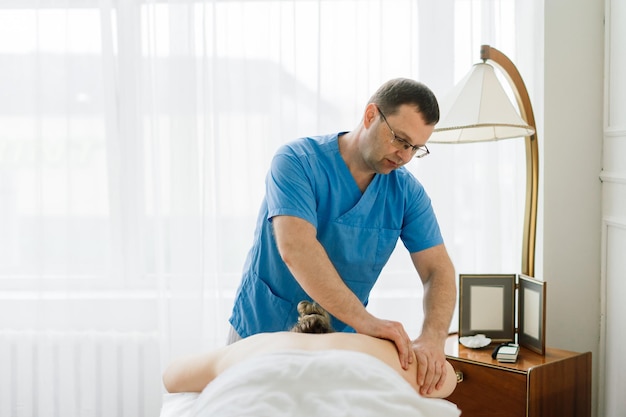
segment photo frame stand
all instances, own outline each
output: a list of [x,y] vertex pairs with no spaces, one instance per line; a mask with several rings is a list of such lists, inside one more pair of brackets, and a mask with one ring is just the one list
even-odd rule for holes
[[541,355],[545,355],[546,297],[546,282],[523,274],[459,274],[459,337],[472,336],[479,334],[483,334],[494,342],[514,342]]

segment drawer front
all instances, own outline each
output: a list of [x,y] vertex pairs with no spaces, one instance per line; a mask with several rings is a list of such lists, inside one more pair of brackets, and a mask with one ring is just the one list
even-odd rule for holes
[[463,373],[463,381],[459,383],[451,396],[446,399],[457,405],[462,412],[462,417],[525,417],[527,400],[527,374],[519,373],[491,367],[479,364],[463,362],[448,358],[455,370]]

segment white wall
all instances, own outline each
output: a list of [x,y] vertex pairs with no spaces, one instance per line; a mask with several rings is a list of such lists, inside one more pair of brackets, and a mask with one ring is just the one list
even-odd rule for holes
[[626,311],[626,256],[626,174],[626,28],[623,24],[626,18],[626,3],[622,0],[606,0],[605,59],[605,108],[602,182],[602,204],[601,311],[603,319],[601,331],[599,370],[599,416],[626,416],[626,381],[623,376],[626,364],[623,354],[626,337],[622,321]]
[[593,355],[593,409],[596,416],[600,326],[601,202],[601,185],[600,178],[602,156],[603,120],[603,78],[604,48],[603,27],[604,3],[596,0],[544,0],[544,124],[542,157],[543,181],[543,270],[538,273],[547,283],[547,346],[577,351],[591,351]]

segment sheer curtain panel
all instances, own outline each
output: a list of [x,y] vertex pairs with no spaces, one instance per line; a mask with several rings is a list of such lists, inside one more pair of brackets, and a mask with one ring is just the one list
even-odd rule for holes
[[[270,160],[278,145],[301,136],[353,129],[369,97],[380,84],[393,77],[421,79],[441,96],[478,60],[479,45],[489,42],[512,57],[532,51],[533,40],[521,41],[517,29],[532,12],[532,2],[508,0],[267,0],[160,1],[120,0],[0,1],[0,370],[0,417],[20,416],[158,415],[163,391],[160,377],[163,367],[174,357],[223,345],[227,334],[227,321],[253,232]],[[426,186],[435,206],[450,253],[459,272],[516,272],[519,268],[524,185],[523,141],[460,147],[433,144],[430,156],[408,166]],[[411,335],[416,337],[421,327],[421,285],[401,244],[374,290],[369,308],[377,315],[402,321]]]

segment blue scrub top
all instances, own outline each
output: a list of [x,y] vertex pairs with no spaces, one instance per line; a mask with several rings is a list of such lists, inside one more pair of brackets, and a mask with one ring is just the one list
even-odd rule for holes
[[[271,220],[274,216],[287,215],[300,217],[317,227],[317,236],[346,285],[367,305],[369,293],[400,238],[410,254],[444,243],[428,196],[422,186],[412,174],[403,167],[386,174],[376,174],[364,193],[361,192],[339,152],[338,133],[324,136],[304,138],[281,147],[274,157],[266,179],[266,194],[260,209],[253,244],[245,263],[242,281],[238,290],[230,322],[242,338],[256,333],[288,330],[298,321],[297,305],[299,301],[311,299],[299,285],[280,257],[272,231]],[[333,327],[338,331],[354,331],[350,327],[333,317]]]

